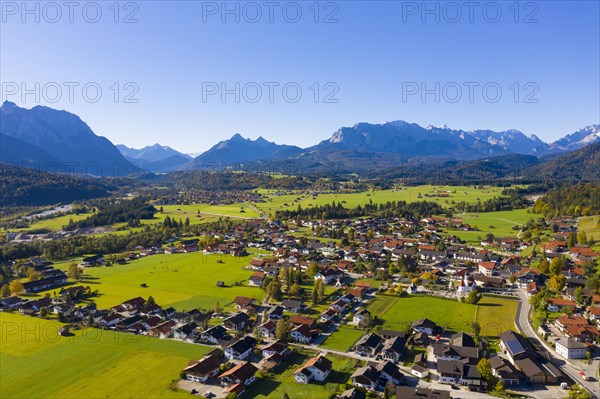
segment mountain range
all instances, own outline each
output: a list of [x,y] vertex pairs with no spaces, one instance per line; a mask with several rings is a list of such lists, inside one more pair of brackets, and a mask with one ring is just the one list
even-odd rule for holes
[[179,152],[167,146],[163,146],[156,144],[139,149],[133,149],[121,144],[115,146],[127,160],[140,168],[155,172],[169,172],[182,169],[193,157]]
[[36,106],[30,109],[22,108],[11,102],[5,101],[0,108],[0,130],[2,149],[2,162],[10,162],[25,166],[37,165],[44,170],[72,172],[102,176],[119,176],[129,174],[133,172],[130,164],[119,151],[107,138],[96,135],[77,115],[43,106]]
[[77,116],[68,112],[41,106],[25,109],[6,101],[0,108],[0,161],[28,166],[39,164],[57,163],[77,172],[99,175],[125,175],[141,169],[159,173],[175,171],[211,168],[217,165],[255,164],[260,167],[268,163],[282,169],[291,164],[310,165],[329,164],[350,171],[377,171],[405,164],[464,161],[473,161],[494,157],[517,155],[544,158],[575,150],[600,141],[600,125],[592,125],[567,135],[552,143],[546,143],[534,135],[527,135],[517,130],[500,131],[482,130],[469,131],[430,126],[425,127],[404,121],[395,121],[382,124],[359,123],[351,127],[341,127],[328,139],[306,149],[270,142],[261,137],[255,140],[244,138],[239,134],[218,143],[205,152],[194,158],[168,147],[157,144],[139,149],[113,144],[106,138],[98,136]]

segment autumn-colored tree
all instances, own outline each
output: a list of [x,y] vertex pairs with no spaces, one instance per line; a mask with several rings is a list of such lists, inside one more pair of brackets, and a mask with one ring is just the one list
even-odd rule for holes
[[564,287],[566,282],[566,278],[565,276],[561,274],[562,275],[556,275],[551,277],[548,284],[551,289],[558,292],[562,291]]
[[10,296],[11,292],[10,288],[8,284],[4,284],[0,289],[0,297],[5,298],[9,296]]
[[487,381],[491,379],[493,375],[491,366],[487,358],[483,358],[478,362],[477,366],[477,370],[481,375],[483,379]]
[[550,264],[546,258],[544,257],[539,263],[538,267],[541,273],[546,274],[548,274],[550,269]]
[[24,290],[24,286],[22,282],[18,280],[15,280],[10,283],[10,290],[13,294],[17,294],[23,292]]
[[286,340],[287,340],[290,331],[290,327],[286,320],[282,319],[279,319],[276,324],[276,328],[275,335],[277,339]]

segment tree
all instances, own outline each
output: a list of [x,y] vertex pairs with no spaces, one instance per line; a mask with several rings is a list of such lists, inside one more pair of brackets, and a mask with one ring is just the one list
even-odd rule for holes
[[495,391],[498,393],[501,393],[505,391],[505,387],[502,381],[503,380],[498,380],[498,381],[495,387]]
[[577,303],[582,304],[583,302],[583,292],[582,287],[577,287],[574,292],[574,296],[577,302]]
[[363,318],[358,322],[359,327],[366,331],[370,329],[373,323],[372,317],[371,317],[370,313],[366,312],[363,314]]
[[487,358],[483,358],[478,362],[477,367],[477,369],[480,374],[485,381],[489,381],[492,377],[492,369],[490,364]]
[[42,318],[46,318],[48,314],[48,309],[45,307],[41,307],[39,312],[39,316]]
[[219,301],[218,300],[215,304],[215,313],[220,313],[224,310],[223,309],[221,306]]
[[288,292],[289,295],[294,296],[298,295],[300,291],[300,286],[296,283],[295,283],[291,285]]
[[318,297],[319,303],[322,303],[324,299],[325,295],[325,285],[322,279],[318,279],[316,282],[318,291]]
[[267,292],[269,297],[277,301],[281,300],[283,295],[281,289],[281,284],[277,281],[272,281],[270,284]]
[[313,287],[312,294],[312,305],[313,307],[317,305],[318,303],[318,297],[317,288],[315,287]]
[[539,263],[539,268],[540,272],[544,274],[548,274],[550,269],[550,264],[546,258],[544,257]]
[[74,280],[80,280],[83,274],[83,271],[79,268],[77,264],[73,263],[72,262],[69,266],[67,273],[68,277]]
[[475,322],[472,322],[471,325],[471,331],[474,337],[478,342],[479,340],[481,331],[481,327],[479,323]]
[[548,284],[551,289],[557,292],[561,292],[564,287],[566,282],[566,278],[565,276],[561,274],[562,275],[556,275],[551,277]]
[[585,245],[589,244],[588,243],[586,232],[582,230],[580,230],[577,235],[577,240],[580,244]]
[[283,340],[287,340],[290,331],[290,327],[286,320],[282,319],[277,320],[275,335],[277,339]]
[[467,296],[466,301],[467,303],[472,304],[477,304],[480,298],[476,291],[471,291]]
[[312,261],[306,271],[306,274],[311,277],[312,277],[319,272],[319,267],[317,262],[316,261]]
[[156,305],[156,303],[153,297],[151,296],[149,296],[145,304],[145,306],[150,307],[152,307]]
[[24,286],[22,282],[18,280],[15,280],[10,283],[10,291],[14,294],[18,294],[24,291]]
[[557,257],[553,258],[550,264],[550,273],[554,275],[557,275],[561,273],[563,266],[563,259],[560,257]]
[[33,269],[29,269],[27,274],[29,282],[30,281],[37,281],[41,279],[41,274]]
[[0,289],[0,297],[5,298],[11,295],[11,290],[8,284],[4,284]]
[[575,233],[573,231],[569,236],[568,240],[567,245],[569,249],[573,247],[577,244],[577,237]]
[[589,399],[592,397],[591,396],[587,390],[586,390],[578,384],[573,384],[575,385],[572,385],[568,392],[568,398],[571,399]]

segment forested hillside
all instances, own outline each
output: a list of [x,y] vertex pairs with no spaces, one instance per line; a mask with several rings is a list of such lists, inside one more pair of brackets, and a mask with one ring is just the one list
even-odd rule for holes
[[116,185],[105,179],[79,177],[73,175],[49,173],[27,168],[21,168],[8,165],[0,164],[0,206],[21,206],[30,205],[35,206],[62,203],[108,196],[110,192],[117,189]]
[[600,183],[591,183],[589,184],[578,184],[550,191],[543,197],[537,199],[534,208],[534,212],[543,214],[547,217],[556,217],[560,215],[581,216],[597,215],[600,214]]

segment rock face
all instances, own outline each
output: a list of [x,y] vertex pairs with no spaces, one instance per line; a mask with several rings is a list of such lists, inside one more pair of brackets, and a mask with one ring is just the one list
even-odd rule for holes
[[[136,172],[137,168],[125,159],[119,151],[108,139],[96,135],[78,116],[68,112],[56,110],[48,107],[38,106],[28,109],[22,108],[10,102],[5,102],[0,108],[0,133],[19,140],[44,151],[59,162],[62,170],[108,177],[113,176],[123,176]],[[31,147],[17,146],[13,158],[27,158],[44,168],[49,159],[37,153],[38,159],[31,159]]]

